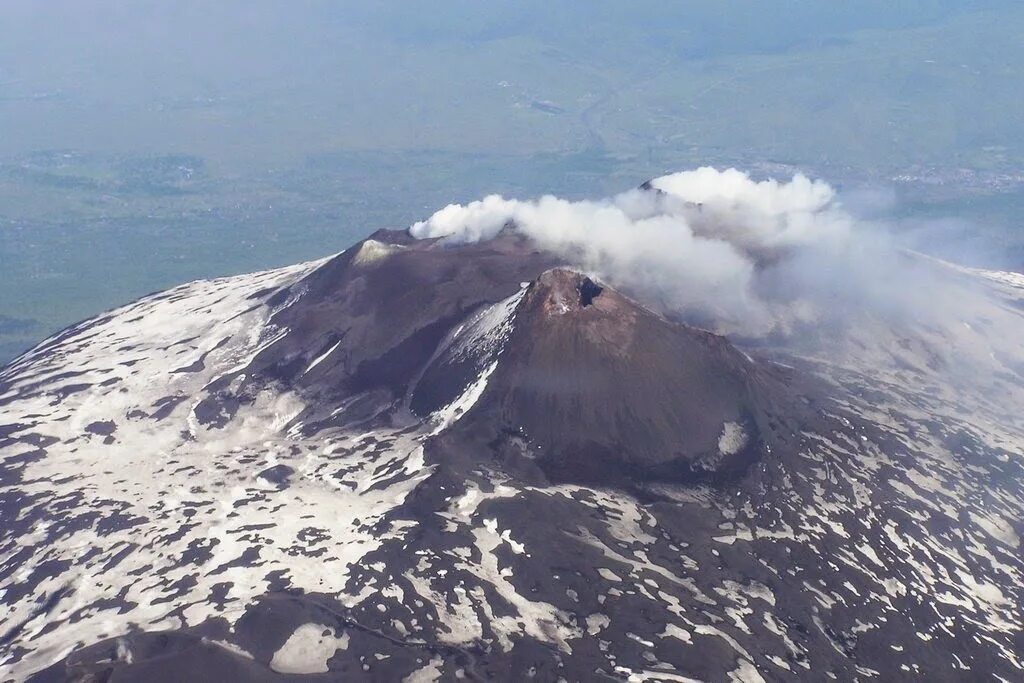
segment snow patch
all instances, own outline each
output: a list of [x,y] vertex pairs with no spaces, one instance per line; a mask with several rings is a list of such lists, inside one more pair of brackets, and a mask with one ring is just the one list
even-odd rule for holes
[[747,436],[745,431],[741,425],[735,422],[725,422],[718,441],[718,448],[721,454],[726,455],[733,455],[739,452],[747,443]]
[[366,239],[358,251],[354,256],[352,263],[364,266],[378,262],[386,258],[392,254],[405,248],[400,245],[386,244],[376,240],[370,239]]
[[270,663],[271,668],[278,673],[293,674],[306,674],[325,673],[329,671],[327,662],[339,650],[347,649],[349,641],[348,633],[344,633],[339,637],[335,637],[333,628],[317,623],[307,623],[297,628],[289,638],[274,655]]

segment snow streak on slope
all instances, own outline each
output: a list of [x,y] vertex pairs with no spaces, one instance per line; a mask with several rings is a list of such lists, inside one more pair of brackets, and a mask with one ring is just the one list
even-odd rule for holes
[[520,291],[504,300],[484,308],[465,323],[457,327],[440,345],[432,360],[444,359],[449,362],[467,362],[479,372],[456,400],[432,413],[431,419],[436,425],[432,432],[433,436],[440,433],[460,419],[479,399],[487,385],[488,379],[497,368],[498,360],[514,324],[516,311],[527,290],[524,286]]

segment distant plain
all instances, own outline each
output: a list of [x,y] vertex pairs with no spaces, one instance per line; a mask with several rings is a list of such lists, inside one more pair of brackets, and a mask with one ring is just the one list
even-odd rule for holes
[[1024,88],[1024,6],[1002,0],[843,3],[779,1],[770,14],[755,1],[594,4],[578,8],[537,2],[404,4],[228,3],[15,2],[0,10],[0,363],[60,328],[158,289],[193,279],[273,267],[333,253],[379,227],[405,227],[444,205],[497,192],[524,198],[549,192],[574,198],[607,196],[665,172],[707,164],[743,168],[760,177],[791,175],[798,170],[832,182],[855,213],[891,222],[910,246],[971,263],[1002,268],[1024,268],[1024,125],[1019,97]]

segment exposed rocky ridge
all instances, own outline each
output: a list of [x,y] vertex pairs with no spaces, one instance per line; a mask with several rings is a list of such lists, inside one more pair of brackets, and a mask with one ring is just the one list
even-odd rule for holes
[[[246,369],[245,393],[275,381],[315,398],[313,410],[346,402],[344,410],[329,417],[333,425],[368,419],[405,394],[445,335],[475,309],[505,298],[558,261],[530,246],[524,239],[510,234],[489,242],[453,250],[435,241],[413,241],[405,233],[382,231],[333,258],[301,280],[275,294],[271,304],[287,302],[292,296],[300,299],[298,305],[283,305],[269,318],[269,324],[288,332],[257,355]],[[313,420],[312,429],[325,426]]]

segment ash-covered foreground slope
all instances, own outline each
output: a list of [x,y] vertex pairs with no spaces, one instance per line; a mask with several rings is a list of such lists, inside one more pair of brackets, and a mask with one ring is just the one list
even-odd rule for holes
[[[0,624],[2,679],[147,681],[222,680],[770,680],[1017,680],[1023,675],[1022,446],[1019,343],[1000,333],[1020,329],[1024,293],[1019,278],[958,272],[956,277],[987,288],[989,305],[946,327],[884,327],[868,317],[836,337],[792,352],[765,344],[749,355],[718,336],[668,320],[509,232],[463,247],[386,231],[333,258],[277,271],[185,285],[74,326],[0,372]],[[973,392],[949,379],[948,364],[959,359],[988,363],[992,383]]]

